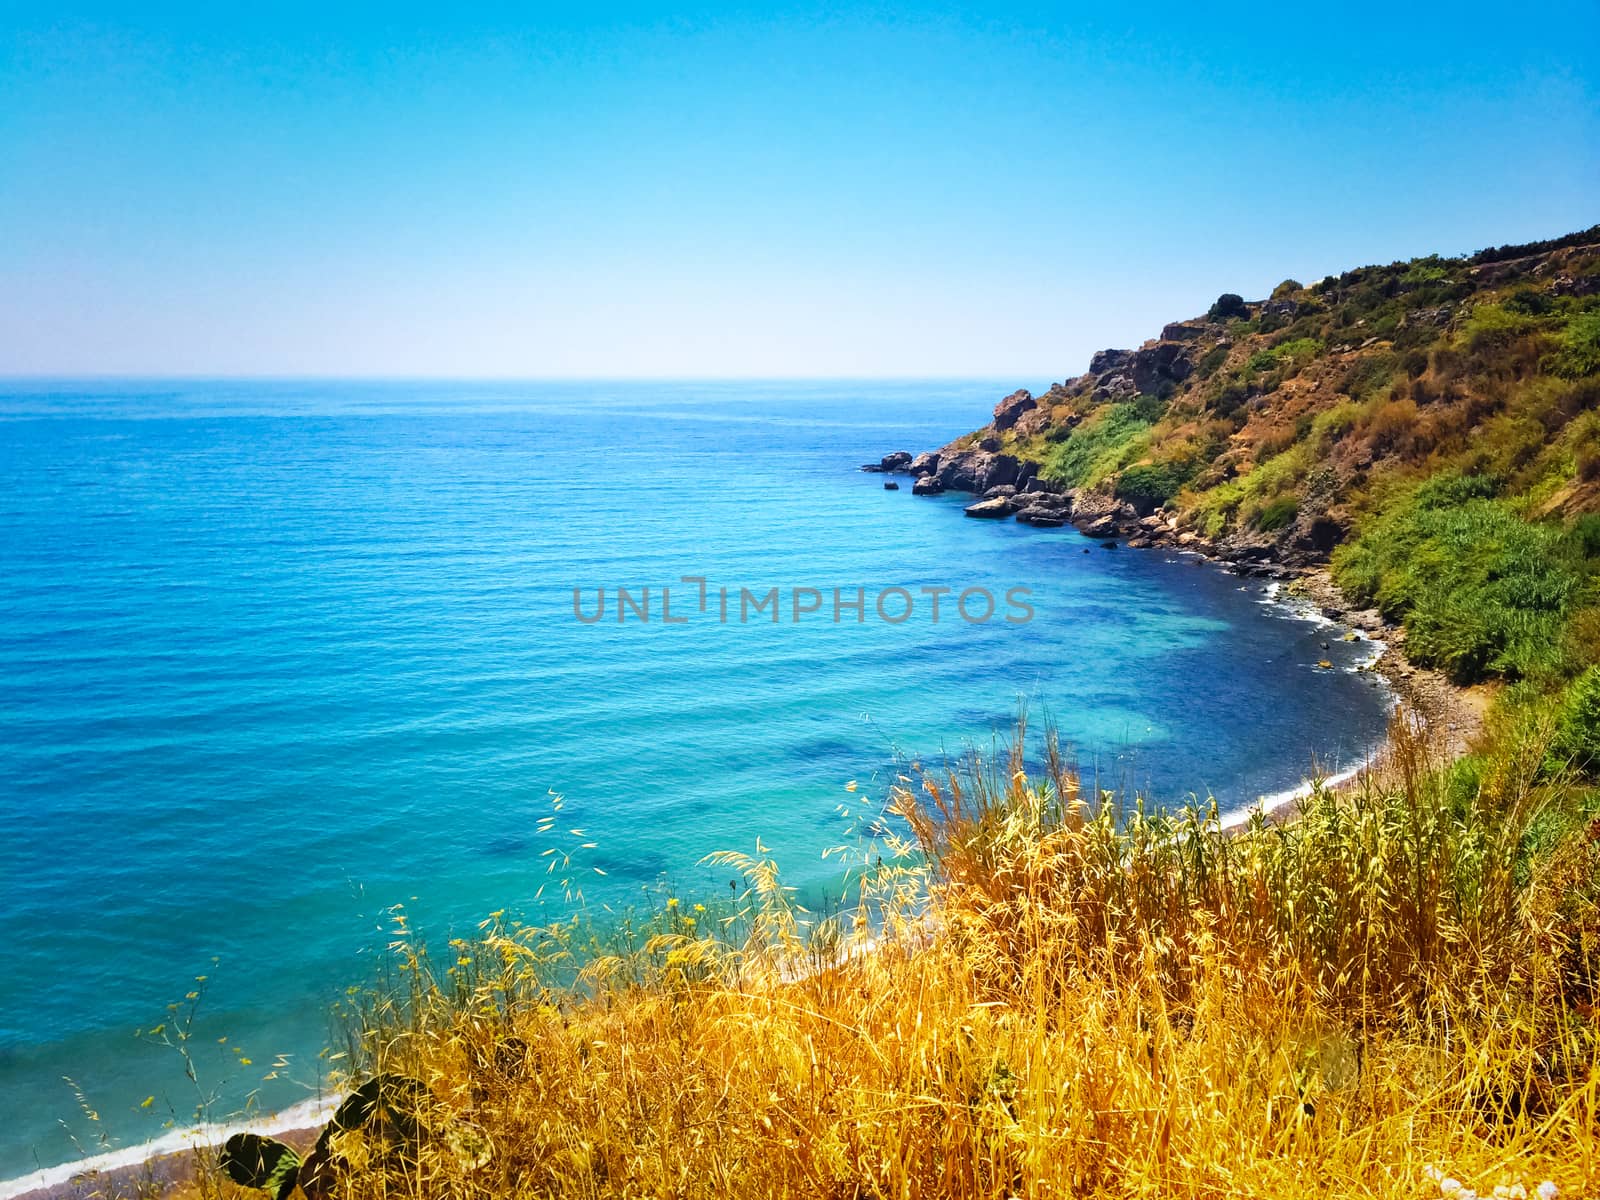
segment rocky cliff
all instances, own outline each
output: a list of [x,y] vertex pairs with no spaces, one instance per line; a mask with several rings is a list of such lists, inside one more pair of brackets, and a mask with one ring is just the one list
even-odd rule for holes
[[871,469],[909,472],[919,494],[957,489],[984,497],[968,514],[1050,525],[1069,519],[1092,535],[1201,546],[1253,573],[1277,573],[1325,559],[1393,495],[1443,471],[1494,480],[1500,493],[1524,498],[1533,517],[1568,517],[1600,507],[1600,226],[1554,241],[1354,269],[1307,285],[1287,279],[1260,301],[1224,293],[1205,315],[1169,324],[1138,348],[1098,351],[1085,372],[1042,393],[1015,391],[995,405],[992,423],[933,452],[892,454]]

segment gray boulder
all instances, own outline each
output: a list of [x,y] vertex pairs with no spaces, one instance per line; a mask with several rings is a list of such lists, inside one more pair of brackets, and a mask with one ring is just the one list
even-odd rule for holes
[[1010,497],[998,497],[991,499],[985,499],[964,508],[965,516],[973,518],[996,519],[1004,518],[1014,512],[1016,506]]
[[980,449],[970,449],[942,455],[937,476],[946,489],[982,494],[992,487],[1002,484],[1015,484],[1019,475],[1020,463],[1014,456]]
[[1098,383],[1095,394],[1099,399],[1116,401],[1131,398],[1138,394],[1139,389],[1131,376],[1125,373],[1115,372],[1102,377]]
[[913,460],[910,452],[901,451],[888,454],[882,457],[878,463],[864,465],[861,469],[867,472],[878,472],[882,473],[903,472],[910,466]]
[[1037,407],[1037,402],[1027,389],[1019,389],[1006,397],[996,405],[993,415],[993,426],[998,431],[1003,431],[1014,427],[1023,415]]
[[1132,350],[1106,349],[1097,352],[1092,356],[1089,371],[1091,375],[1099,376],[1131,366],[1134,354]]
[[1032,437],[1044,433],[1051,425],[1050,414],[1042,408],[1035,408],[1026,412],[1019,417],[1014,427],[1017,434],[1024,437]]
[[1187,379],[1193,370],[1193,362],[1185,345],[1175,342],[1160,342],[1135,352],[1131,366],[1132,381],[1140,393],[1158,393],[1164,384],[1175,384]]

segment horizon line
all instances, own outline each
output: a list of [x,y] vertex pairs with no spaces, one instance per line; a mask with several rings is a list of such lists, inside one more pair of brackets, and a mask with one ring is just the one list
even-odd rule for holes
[[60,372],[0,373],[0,383],[156,382],[229,383],[703,383],[754,383],[951,382],[994,383],[1003,379],[1042,374],[1054,381],[1058,375],[1044,372],[1011,371],[988,374],[839,374],[798,375],[778,374],[702,375],[681,374],[641,375],[465,375],[443,374],[305,374],[97,372],[72,373]]

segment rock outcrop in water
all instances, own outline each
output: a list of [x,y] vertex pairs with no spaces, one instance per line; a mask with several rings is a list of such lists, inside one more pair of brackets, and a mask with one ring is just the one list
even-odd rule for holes
[[983,500],[968,506],[964,510],[966,516],[976,518],[1000,519],[1011,515],[1016,510],[1016,506],[1010,497],[1001,496]]
[[884,455],[878,463],[864,464],[860,469],[865,472],[882,473],[904,472],[911,466],[913,455],[903,450]]

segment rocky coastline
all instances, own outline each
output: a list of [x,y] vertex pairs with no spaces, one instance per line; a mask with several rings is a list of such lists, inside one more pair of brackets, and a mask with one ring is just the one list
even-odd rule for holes
[[[1324,528],[1326,518],[1314,517],[1276,537],[1236,533],[1217,540],[1184,525],[1180,517],[1122,498],[1103,488],[1066,488],[1041,476],[1041,463],[1002,450],[1002,434],[1025,423],[1039,405],[1029,391],[1019,389],[998,403],[990,426],[937,450],[916,454],[903,450],[884,455],[878,462],[862,465],[863,472],[910,476],[914,496],[961,492],[976,497],[964,512],[975,519],[1007,519],[1048,529],[1069,524],[1111,549],[1123,544],[1131,548],[1167,547],[1198,552],[1244,577],[1289,581],[1322,563],[1338,538],[1339,530]],[[1116,379],[1117,365],[1107,366],[1108,356],[1145,352],[1101,351],[1094,363]],[[1162,367],[1171,371],[1176,361],[1163,356]]]
[[[1185,524],[1178,515],[1138,506],[1104,489],[1066,488],[1042,477],[1040,463],[1001,450],[1001,434],[1023,422],[1038,406],[1030,392],[1021,389],[999,401],[990,426],[939,449],[925,452],[895,451],[861,467],[865,472],[911,477],[913,496],[961,492],[974,498],[963,510],[969,519],[1012,520],[1043,529],[1070,525],[1105,548],[1163,549],[1192,554],[1238,576],[1275,583],[1285,595],[1341,627],[1339,637],[1377,642],[1384,647],[1369,668],[1426,730],[1436,752],[1450,758],[1466,751],[1481,727],[1488,698],[1485,688],[1462,688],[1441,673],[1411,664],[1403,653],[1405,630],[1374,609],[1352,604],[1335,583],[1327,567],[1329,553],[1344,531],[1314,506],[1296,525],[1273,536],[1235,532],[1216,540]],[[1110,372],[1134,369],[1132,359],[1142,352],[1102,351],[1091,366]],[[1160,367],[1171,370],[1171,356],[1164,356]]]

